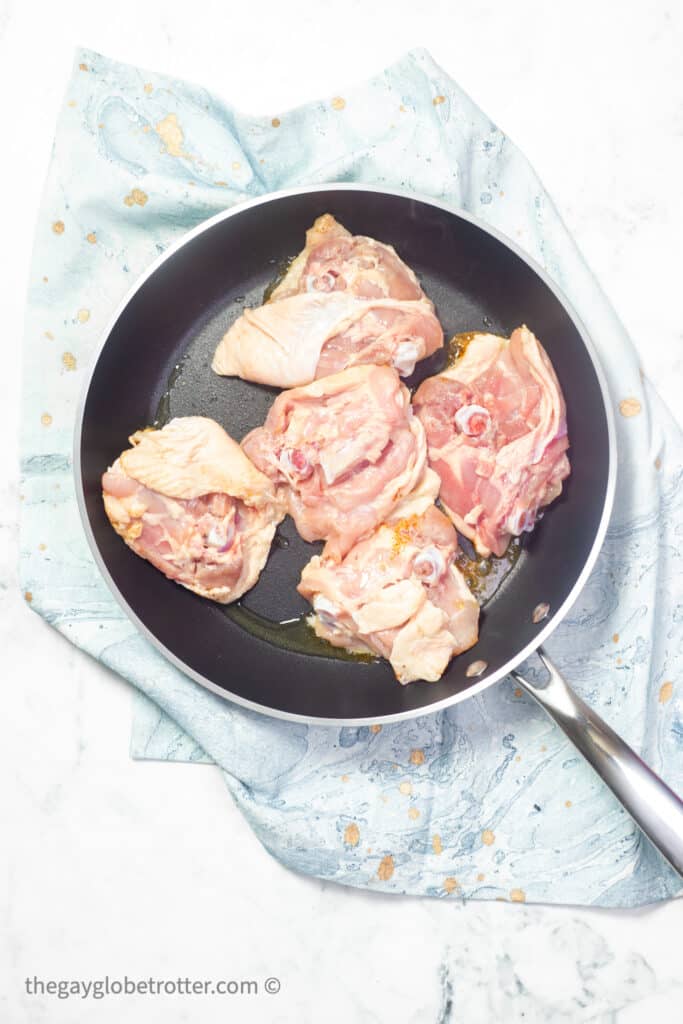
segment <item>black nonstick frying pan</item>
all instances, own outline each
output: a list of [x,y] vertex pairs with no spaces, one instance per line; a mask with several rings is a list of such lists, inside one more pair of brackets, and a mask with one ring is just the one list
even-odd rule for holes
[[[75,444],[76,485],[84,523],[93,554],[116,598],[151,641],[193,679],[229,699],[276,717],[332,724],[394,721],[443,708],[472,695],[512,672],[553,630],[575,600],[594,563],[606,531],[615,487],[616,456],[609,396],[595,353],[575,314],[546,275],[507,239],[465,214],[434,201],[356,185],[324,185],[266,196],[227,211],[203,223],[168,250],[133,288],[107,329],[85,391]],[[237,440],[263,420],[276,392],[261,386],[216,376],[209,368],[213,351],[226,329],[246,305],[259,305],[268,286],[302,245],[306,228],[328,211],[350,230],[392,244],[418,277],[437,310],[447,336],[477,329],[505,335],[525,322],[542,341],[554,365],[567,402],[572,471],[562,495],[524,542],[515,563],[498,565],[494,575],[499,584],[483,607],[478,646],[454,660],[440,682],[399,685],[387,663],[352,660],[313,642],[301,619],[308,607],[295,591],[301,568],[321,545],[304,544],[288,519],[279,529],[270,559],[256,586],[235,606],[224,607],[202,599],[170,581],[127,548],[108,523],[101,500],[100,478],[136,429],[177,416],[199,414],[214,417]],[[553,714],[679,871],[683,871],[683,805],[569,689],[551,665],[547,686],[516,677]],[[444,351],[419,365],[410,386],[443,367]],[[642,804],[632,798],[644,785],[647,790]],[[547,605],[550,611],[540,622],[537,608]]]

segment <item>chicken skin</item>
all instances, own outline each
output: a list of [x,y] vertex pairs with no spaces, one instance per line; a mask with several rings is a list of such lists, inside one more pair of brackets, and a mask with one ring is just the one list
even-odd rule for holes
[[404,684],[417,680],[435,681],[441,677],[452,657],[470,648],[478,639],[479,606],[453,562],[458,546],[455,530],[445,515],[432,504],[423,514],[396,519],[382,525],[369,537],[358,542],[339,563],[329,560],[324,556],[314,556],[302,572],[299,592],[312,604],[314,612],[310,620],[317,635],[337,646],[359,652],[376,653],[389,660],[399,681]]
[[328,553],[340,557],[357,541],[386,519],[401,502],[422,511],[434,501],[438,488],[437,476],[426,468],[426,445],[423,427],[412,413],[409,394],[392,368],[378,366],[362,366],[346,370],[309,385],[281,393],[274,402],[263,426],[252,431],[241,444],[254,465],[271,480],[304,541],[326,540]]
[[533,529],[540,510],[558,497],[570,471],[565,402],[551,362],[538,340],[524,325],[513,332],[509,340],[488,334],[474,335],[464,354],[442,373],[423,382],[413,398],[415,412],[426,430],[430,465],[441,478],[440,500],[460,532],[472,541],[480,556],[503,555],[511,538]]
[[266,561],[276,526],[285,515],[270,481],[252,465],[237,443],[215,421],[201,417],[176,418],[160,430],[142,430],[131,436],[131,448],[123,452],[102,477],[103,500],[107,516],[117,533],[136,554],[147,560],[168,577],[204,597],[223,603],[234,601],[254,585]]

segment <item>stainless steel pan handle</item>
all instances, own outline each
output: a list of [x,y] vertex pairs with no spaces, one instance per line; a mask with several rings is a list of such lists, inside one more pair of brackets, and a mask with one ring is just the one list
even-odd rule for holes
[[558,725],[612,791],[635,822],[677,872],[683,876],[683,802],[636,754],[607,724],[574,693],[556,667],[540,648],[538,653],[549,674],[549,679],[535,683],[513,670],[512,675],[536,700]]

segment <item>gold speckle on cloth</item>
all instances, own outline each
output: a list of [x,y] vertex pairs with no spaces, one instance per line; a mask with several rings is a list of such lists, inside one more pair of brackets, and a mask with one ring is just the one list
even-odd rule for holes
[[404,795],[408,796],[412,794],[412,785],[409,781],[405,781],[400,783],[399,787],[399,791]]
[[566,800],[565,803],[565,807],[567,808],[571,808],[572,806],[572,801],[570,800]]
[[153,85],[150,83],[145,83],[143,87],[144,92],[149,95],[153,92]]
[[88,72],[90,70],[88,65],[85,63],[80,63],[79,65],[79,69],[84,72]]
[[517,888],[515,888],[510,891],[510,901],[515,902],[521,903],[526,901],[526,894],[524,890]]
[[273,117],[271,121],[271,124],[273,128],[278,128],[281,124],[281,120],[277,117]]
[[95,232],[91,232],[86,235],[86,239],[89,243],[94,245],[97,241],[97,237]]
[[137,188],[133,188],[129,194],[124,197],[123,201],[126,206],[131,207],[135,205],[144,206],[147,202],[149,197],[145,192]]
[[75,371],[77,366],[77,362],[75,356],[71,352],[65,351],[62,355],[62,362],[64,366],[67,371]]
[[424,751],[420,749],[412,749],[410,755],[410,762],[415,765],[419,766],[425,763],[425,758]]
[[380,881],[389,881],[394,873],[395,867],[393,857],[392,855],[386,855],[380,862],[377,872],[377,876]]
[[47,427],[51,425],[53,421],[52,415],[46,412],[41,415],[41,422],[43,426]]
[[27,590],[24,594],[24,598],[27,603],[31,603],[33,599],[33,597],[32,592]]
[[65,228],[64,221],[58,220],[52,223],[52,229],[55,234],[60,235],[64,233]]
[[622,400],[619,404],[619,409],[622,416],[626,418],[630,418],[638,415],[641,411],[641,404],[637,398],[629,397]]
[[54,340],[54,335],[48,330],[47,329],[44,333],[44,337],[50,340]]
[[614,633],[612,637],[612,641],[615,643],[618,643],[620,638],[618,633]]
[[449,876],[444,879],[443,885],[443,889],[449,894],[453,893],[457,889],[458,885],[457,879]]
[[513,692],[514,697],[517,698],[521,698],[522,696],[522,692],[521,688],[516,688]]
[[86,308],[80,308],[77,313],[77,318],[80,323],[86,323],[90,318],[90,311]]
[[155,129],[161,140],[166,153],[174,157],[181,157],[188,158],[189,156],[183,149],[184,134],[175,113],[171,113],[156,124]]
[[420,812],[418,808],[411,806],[408,810],[408,815],[411,820],[416,821],[420,816]]
[[407,109],[402,103],[399,107],[400,112],[406,112],[406,108]]
[[239,161],[233,161],[231,166],[233,171],[238,171],[241,169],[241,165]]
[[432,837],[432,848],[435,855],[439,855],[443,852],[443,848],[441,838],[439,834],[434,834]]
[[432,103],[433,101],[433,105],[437,106],[445,102],[446,97],[440,94],[434,97]]
[[337,96],[332,99],[331,104],[332,108],[337,111],[340,111],[344,109],[346,105],[346,101],[343,97]]
[[495,835],[493,831],[489,829],[487,829],[482,832],[481,838],[483,845],[489,846],[493,845],[495,841]]
[[381,731],[382,727],[382,726],[378,724],[374,724],[370,726],[370,732],[373,734],[377,734]]
[[70,100],[67,105],[71,108],[75,108],[77,105],[76,101],[74,100]]
[[665,704],[670,700],[673,694],[673,684],[671,681],[667,681],[662,684],[659,693],[659,704]]
[[655,459],[654,464],[656,470],[660,470],[661,468],[662,462],[660,457],[659,456]]
[[360,831],[358,826],[354,821],[345,827],[344,836],[344,842],[346,845],[354,847],[358,845],[360,837]]
[[340,776],[342,783],[347,783],[349,780],[349,776],[346,774],[344,774]]
[[485,879],[485,874],[480,872],[477,876],[476,880],[479,882],[483,882]]
[[43,551],[45,551],[47,547],[47,545],[46,544],[41,542],[38,546],[38,550]]

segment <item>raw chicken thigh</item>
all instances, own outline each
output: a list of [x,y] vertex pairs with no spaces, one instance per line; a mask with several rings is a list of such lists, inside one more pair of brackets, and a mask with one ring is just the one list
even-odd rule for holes
[[129,438],[133,447],[123,452],[102,478],[104,507],[112,526],[134,552],[149,561],[165,575],[198,594],[223,603],[233,602],[255,583],[265,563],[277,523],[283,518],[284,510],[276,501],[273,486],[249,461],[240,448],[215,421],[202,417],[176,418],[160,430],[141,430]]
[[533,529],[540,509],[557,498],[570,471],[565,402],[551,362],[535,336],[523,325],[507,339],[488,334],[474,335],[464,354],[442,374],[425,380],[414,396],[414,408],[426,431],[430,464],[441,479],[440,500],[458,529],[473,542],[480,556],[503,555],[511,538]]
[[319,217],[307,232],[305,248],[291,264],[286,275],[269,297],[272,302],[298,293],[345,291],[361,298],[390,298],[402,300],[417,300],[425,297],[414,273],[399,257],[393,247],[364,236],[354,236],[328,213]]
[[422,511],[434,501],[438,488],[437,476],[426,468],[426,445],[423,427],[412,413],[409,394],[394,370],[377,365],[351,368],[304,387],[280,393],[270,410],[264,425],[250,432],[241,444],[254,465],[271,479],[305,541],[328,539],[326,551],[331,557],[341,557],[361,537],[373,530],[405,499],[403,507]]
[[453,656],[466,650],[478,641],[479,606],[453,562],[458,545],[456,532],[448,519],[433,504],[423,515],[395,520],[381,526],[368,538],[357,543],[338,564],[315,555],[303,570],[298,590],[313,605],[314,613],[310,620],[317,635],[337,646],[361,652],[372,652],[388,658],[399,681],[404,684],[420,679],[430,681],[439,679]]
[[217,348],[212,365],[215,372],[278,387],[300,386],[350,366],[369,363],[393,365],[403,377],[413,373],[416,362],[431,354],[443,345],[443,331],[429,301],[402,301],[391,299],[360,300],[344,292],[295,295],[245,312],[228,331]]
[[443,332],[431,302],[425,296],[413,272],[399,258],[392,247],[363,236],[353,236],[328,214],[319,218],[308,232],[306,248],[293,262],[285,278],[262,307],[246,310],[227,332],[215,351],[212,367],[216,373],[279,387],[301,386],[351,366],[369,363],[393,365],[403,377],[411,375],[417,361],[426,358],[443,345]]

